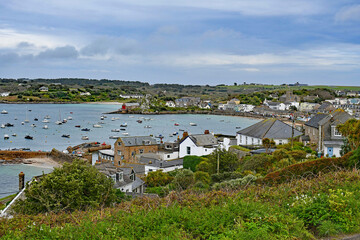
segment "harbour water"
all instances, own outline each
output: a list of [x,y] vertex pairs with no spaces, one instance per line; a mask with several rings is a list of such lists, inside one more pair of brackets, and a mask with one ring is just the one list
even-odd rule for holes
[[[160,135],[164,136],[164,141],[175,141],[177,138],[176,132],[182,137],[183,130],[187,131],[191,134],[196,134],[203,133],[205,129],[215,133],[220,133],[230,135],[235,135],[239,128],[244,128],[253,124],[260,120],[230,116],[185,114],[153,115],[108,114],[106,119],[101,120],[102,113],[113,111],[119,109],[122,105],[110,104],[0,104],[0,110],[6,110],[9,114],[0,114],[0,124],[10,123],[15,125],[11,127],[0,128],[0,149],[29,148],[34,151],[49,151],[53,148],[60,150],[64,150],[69,146],[73,146],[87,141],[81,139],[83,135],[89,137],[89,141],[105,142],[112,145],[116,139],[109,139],[110,136],[117,136],[124,137],[126,133],[130,136]],[[112,132],[111,129],[121,129],[120,124],[127,123],[126,131]],[[56,121],[69,118],[73,118],[66,123],[61,125],[55,125]],[[49,123],[42,123],[45,116],[50,116]],[[28,134],[32,136],[34,140],[28,140],[24,138]],[[90,128],[89,132],[81,131],[82,128]],[[101,128],[93,128],[94,124],[101,125]],[[10,138],[6,140],[3,138],[6,133]],[[65,134],[70,135],[69,139],[61,136]],[[48,126],[48,129],[43,129],[44,124]],[[194,123],[198,126],[191,126],[190,123]],[[26,119],[30,122],[22,124]],[[78,125],[82,126],[80,128],[74,127]],[[39,121],[33,121],[36,117]],[[31,127],[32,123],[37,127]],[[141,119],[142,123],[136,121]],[[179,126],[174,126],[176,122]],[[15,132],[17,136],[12,136]]]
[[[104,113],[119,109],[122,105],[114,104],[0,104],[0,111],[6,110],[9,114],[0,114],[0,125],[8,123],[15,125],[11,127],[0,128],[0,150],[11,149],[28,148],[34,151],[49,151],[53,148],[60,150],[64,150],[69,146],[73,146],[85,142],[92,142],[96,141],[113,145],[116,140],[108,138],[111,136],[141,136],[150,135],[157,136],[161,135],[164,136],[164,141],[176,141],[178,136],[182,137],[183,131],[188,131],[189,134],[199,134],[207,130],[211,132],[229,135],[235,135],[238,130],[249,126],[261,120],[255,119],[230,116],[185,114],[185,115],[176,114],[162,115],[144,115],[110,114],[101,121],[101,117]],[[0,165],[0,194],[0,198],[9,194],[1,194],[2,193],[17,191],[18,187],[18,174],[22,171],[25,173],[27,182],[31,177],[42,174],[43,170],[46,174],[52,170],[21,164],[23,165]],[[62,125],[55,124],[56,121],[69,118],[73,118]],[[45,116],[50,116],[49,123],[42,123]],[[114,132],[110,130],[124,128],[126,131]],[[24,138],[28,134],[32,136],[34,140],[28,140]],[[87,141],[81,140],[82,136],[90,137]],[[65,138],[61,136],[67,133],[71,138]],[[101,128],[93,128],[94,124],[101,125]],[[82,128],[89,128],[91,131],[81,131]],[[9,139],[4,139],[5,134],[9,135]],[[119,126],[126,123],[127,128]],[[44,124],[48,126],[48,129],[43,129]],[[193,123],[197,126],[191,126],[190,123]],[[31,127],[32,123],[37,127]],[[74,127],[80,124],[80,128]],[[30,120],[26,124],[25,120]],[[138,123],[139,119],[143,123]],[[17,136],[12,136],[15,132]],[[38,121],[34,120],[36,117]]]

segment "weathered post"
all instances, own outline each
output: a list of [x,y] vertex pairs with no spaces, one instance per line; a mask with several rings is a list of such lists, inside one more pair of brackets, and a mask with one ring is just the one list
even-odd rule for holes
[[22,172],[20,172],[19,175],[19,191],[21,191],[25,186],[25,174]]

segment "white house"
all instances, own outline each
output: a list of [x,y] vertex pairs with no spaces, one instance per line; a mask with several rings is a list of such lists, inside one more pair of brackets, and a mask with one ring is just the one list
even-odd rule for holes
[[287,102],[283,103],[285,104],[285,110],[288,110],[292,107],[296,107],[296,109],[298,109],[300,104],[299,102]]
[[48,92],[48,87],[43,86],[39,88],[39,91],[44,92]]
[[[239,131],[238,131],[236,136],[237,140],[237,145],[262,145],[262,139],[266,138],[273,139],[277,145],[287,144],[292,135],[292,127],[279,120],[271,118],[272,119],[266,119]],[[302,133],[294,128],[294,133],[293,137],[296,137],[302,135]]]
[[10,92],[4,92],[0,93],[1,98],[2,97],[6,97],[9,96]]
[[202,156],[211,154],[212,152],[216,150],[218,146],[219,146],[218,141],[212,134],[193,134],[195,135],[190,135],[188,136],[180,142],[179,149],[179,157],[182,158],[185,156],[193,155],[198,156]]
[[276,110],[280,110],[284,111],[286,108],[285,104],[284,103],[276,102],[270,102],[270,101],[265,104],[266,105],[271,109]]
[[[183,159],[179,159],[166,161],[163,161],[155,159],[149,159],[147,163],[145,165],[145,175],[146,175],[150,172],[159,170],[164,172],[168,172],[183,168]],[[144,161],[144,160],[145,159],[141,160]]]
[[91,93],[89,92],[80,92],[80,96],[91,96]]
[[138,99],[143,98],[143,95],[139,94],[120,94],[119,96],[122,98],[126,99],[135,98],[133,99]]
[[165,105],[168,107],[176,107],[175,103],[172,101],[166,101]]

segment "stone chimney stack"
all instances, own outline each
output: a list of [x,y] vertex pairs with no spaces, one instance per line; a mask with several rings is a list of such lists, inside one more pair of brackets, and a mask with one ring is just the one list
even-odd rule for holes
[[19,191],[21,191],[25,186],[25,174],[22,172],[20,172],[19,175]]
[[210,134],[209,130],[205,130],[204,133],[205,134]]
[[188,132],[186,131],[182,133],[184,134],[183,135],[182,140],[186,138],[188,136]]

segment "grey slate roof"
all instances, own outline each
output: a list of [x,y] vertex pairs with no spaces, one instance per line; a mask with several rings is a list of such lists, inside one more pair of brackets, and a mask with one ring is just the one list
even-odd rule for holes
[[[292,134],[292,127],[279,120],[271,118],[272,119],[266,119],[253,125],[239,131],[236,133],[243,135],[261,139],[265,138],[274,139],[286,139],[291,138]],[[302,135],[302,133],[294,128],[294,137],[296,137]]]
[[183,159],[179,159],[163,161],[156,159],[143,157],[140,161],[144,164],[150,166],[161,168],[164,168],[176,166],[183,165]]
[[134,146],[151,145],[155,145],[157,144],[156,140],[152,137],[148,136],[136,136],[132,137],[121,137],[121,139],[123,142],[125,146]]
[[320,121],[328,116],[328,114],[315,114],[310,120],[305,123],[306,126],[311,126],[309,127],[317,128],[319,127],[319,123]]
[[211,134],[195,134],[193,135],[189,135],[188,137],[198,146],[210,146],[218,144],[218,142],[216,138]]

